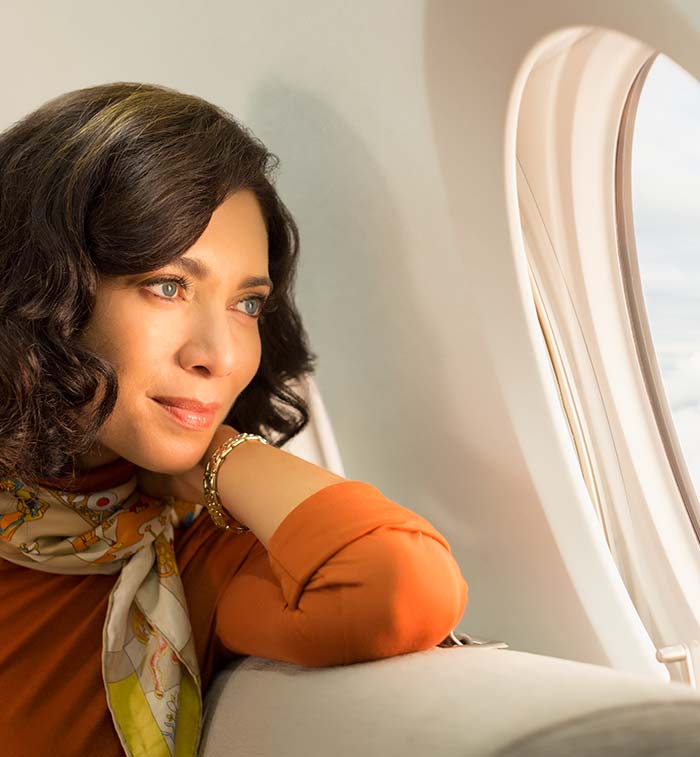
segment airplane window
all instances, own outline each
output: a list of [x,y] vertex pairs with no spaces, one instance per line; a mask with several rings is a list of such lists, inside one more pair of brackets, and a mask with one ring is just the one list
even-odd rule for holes
[[632,147],[631,182],[635,242],[647,316],[659,366],[675,426],[696,491],[700,491],[700,83],[667,57],[659,54],[652,66],[642,88],[634,127]]

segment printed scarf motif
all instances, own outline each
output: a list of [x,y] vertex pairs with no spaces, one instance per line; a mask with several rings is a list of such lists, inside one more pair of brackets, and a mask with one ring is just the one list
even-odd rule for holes
[[157,499],[138,492],[136,475],[127,481],[95,493],[71,492],[38,486],[31,491],[18,479],[0,479],[0,557],[21,566],[59,574],[121,573],[111,592],[103,631],[102,670],[108,706],[122,745],[128,757],[194,757],[198,750],[202,724],[201,680],[185,595],[175,558],[174,527],[191,525],[204,506],[171,498]]

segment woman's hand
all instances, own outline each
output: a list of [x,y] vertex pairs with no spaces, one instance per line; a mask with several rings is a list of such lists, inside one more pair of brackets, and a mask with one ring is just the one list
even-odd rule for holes
[[203,477],[206,463],[217,447],[227,439],[238,433],[233,427],[223,424],[217,428],[207,449],[202,457],[194,467],[183,473],[175,475],[157,473],[143,468],[137,468],[137,489],[141,492],[152,497],[161,498],[172,496],[179,500],[195,503],[204,504]]

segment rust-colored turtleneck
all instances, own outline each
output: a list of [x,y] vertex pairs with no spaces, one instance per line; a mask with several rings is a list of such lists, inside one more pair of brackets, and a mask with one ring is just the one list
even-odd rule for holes
[[[175,528],[175,551],[194,633],[204,695],[215,673],[237,655],[256,655],[312,667],[346,664],[392,656],[434,647],[456,626],[466,607],[468,587],[445,539],[426,519],[386,498],[377,488],[365,482],[348,480],[324,488],[299,504],[282,522],[265,549],[252,532],[237,535],[217,529],[205,510],[191,526]],[[4,725],[0,739],[2,757],[99,755],[105,757],[124,755],[108,710],[101,673],[101,642],[109,594],[119,575],[58,575],[18,566],[0,558],[0,711]],[[134,465],[122,458],[80,475],[72,491],[101,491],[129,480]]]

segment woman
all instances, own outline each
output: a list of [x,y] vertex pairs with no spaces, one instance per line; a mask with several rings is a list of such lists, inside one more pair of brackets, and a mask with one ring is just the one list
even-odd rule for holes
[[237,655],[258,655],[308,666],[342,665],[428,649],[446,637],[465,611],[468,587],[443,536],[425,519],[386,498],[372,484],[346,479],[279,449],[308,423],[307,403],[291,387],[314,369],[314,361],[293,296],[298,247],[298,228],[270,181],[278,160],[228,113],[203,100],[161,86],[120,82],[73,91],[52,99],[0,135],[0,476],[0,707],[3,755],[194,755],[201,737],[202,699],[215,672]]

